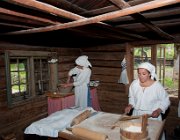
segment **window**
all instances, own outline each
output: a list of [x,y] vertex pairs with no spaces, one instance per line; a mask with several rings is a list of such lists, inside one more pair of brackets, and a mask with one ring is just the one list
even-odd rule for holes
[[35,71],[34,69],[35,85],[35,92],[38,94],[42,94],[49,89],[49,85],[48,80],[49,82],[48,67],[48,60],[45,58],[36,58],[34,59],[34,63]]
[[161,82],[161,83],[169,94],[174,97],[178,97],[179,87],[179,59],[180,61],[179,56],[180,54],[178,50],[178,46],[175,44],[156,44],[158,45],[133,47],[133,58],[132,60],[134,65],[133,66],[133,71],[134,69],[133,76],[132,76],[135,80],[137,77],[137,66],[142,62],[148,61],[155,65],[156,67],[156,71],[159,82]]
[[135,47],[133,53],[134,51],[134,79],[138,78],[137,77],[137,67],[140,63],[145,62],[150,62],[151,60],[151,47]]
[[8,51],[5,53],[6,59],[6,68],[7,82],[7,86],[8,104],[10,105],[15,104],[18,102],[25,101],[25,100],[34,96],[41,95],[46,93],[44,92],[49,90],[49,66],[48,62],[49,52],[45,52],[19,51]]
[[28,74],[27,63],[27,59],[25,58],[10,58],[10,73],[11,81],[11,85],[12,99],[17,99],[15,100],[25,98],[29,95],[28,88],[29,90],[27,80]]

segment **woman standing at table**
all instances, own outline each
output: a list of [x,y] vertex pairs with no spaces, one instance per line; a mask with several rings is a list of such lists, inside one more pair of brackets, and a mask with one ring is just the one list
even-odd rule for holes
[[[134,117],[136,115],[150,114],[151,115],[151,119],[160,120],[162,120],[161,114],[165,112],[168,108],[170,104],[170,102],[169,97],[163,86],[157,80],[156,82],[157,78],[155,71],[155,67],[152,64],[148,62],[144,62],[139,65],[137,70],[138,74],[138,79],[134,80],[131,84],[129,90],[129,104],[125,109],[125,113],[129,113],[133,108],[133,113]],[[166,138],[162,138],[163,140]]]
[[[64,87],[74,86],[76,88],[74,89],[75,95],[75,106],[83,108],[90,106],[90,92],[89,85],[91,73],[91,69],[92,65],[91,64],[88,60],[88,56],[84,55],[81,56],[80,56],[75,60],[76,66],[77,67],[75,67],[69,71],[68,76],[68,78],[67,83],[62,85]],[[73,78],[73,82],[71,82],[70,78]]]

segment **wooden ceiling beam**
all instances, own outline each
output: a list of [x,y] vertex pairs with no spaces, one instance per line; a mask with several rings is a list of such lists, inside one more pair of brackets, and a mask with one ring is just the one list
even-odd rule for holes
[[87,12],[87,10],[78,6],[79,5],[73,4],[70,2],[66,0],[43,0],[43,2],[45,2],[49,4],[53,5],[59,8],[62,7],[64,7],[68,9],[71,9],[71,11],[80,13],[81,12]]
[[23,30],[9,33],[6,34],[24,34],[33,33],[44,32],[56,30],[63,29],[65,29],[73,27],[81,26],[90,24],[97,23],[101,21],[109,20],[115,18],[132,14],[144,11],[169,5],[175,4],[180,2],[179,0],[155,0],[153,1],[141,4],[117,11],[93,17],[86,19],[80,19],[76,21],[74,21],[67,23],[50,26],[37,28],[27,30]]
[[0,22],[0,25],[5,26],[12,27],[23,28],[27,29],[34,28],[32,26],[28,26],[16,24],[13,24]]
[[[120,9],[116,6],[114,5],[110,5],[112,6],[109,6],[97,9],[86,11],[88,12],[79,13],[82,15],[95,16],[100,14],[104,14],[105,13],[119,10]],[[151,0],[132,0],[134,1],[129,1],[128,4],[132,6],[133,6],[147,2],[153,1]]]
[[[73,20],[82,19],[86,19],[86,18],[65,10],[59,9],[58,8],[51,5],[40,2],[38,2],[33,0],[29,1],[25,0],[12,0],[8,2],[15,4],[19,4],[23,6],[34,8],[38,9],[42,11],[42,10],[46,12],[49,12],[55,14],[59,16],[61,16],[72,19]],[[112,30],[110,31],[116,33],[116,38],[120,38],[118,37],[123,34],[130,37],[141,39],[147,39],[139,35],[134,34],[129,32],[129,34],[128,34],[125,32],[121,31],[117,31],[113,29],[114,28],[104,23],[98,22],[101,25],[100,28],[103,27],[107,28],[108,30]],[[71,14],[68,16],[66,15]]]
[[3,8],[0,8],[0,13],[1,13],[5,14],[19,17],[24,18],[28,18],[29,19],[38,21],[50,24],[56,24],[60,22],[56,22],[48,19],[35,16],[29,15],[14,11]]
[[2,14],[0,15],[0,19],[3,19],[1,20],[8,22],[6,23],[11,23],[9,22],[17,24],[16,23],[23,25],[27,25],[29,26],[38,27],[47,26],[47,23],[39,22],[41,21],[32,20],[28,18],[24,18],[16,16],[14,16],[6,14]]
[[[34,8],[38,10],[43,11],[50,14],[62,17],[73,20],[87,19],[86,18],[77,14],[61,9],[56,7],[52,5],[50,5],[46,3],[41,2],[34,0],[7,0],[7,2],[20,5],[27,7],[33,8],[34,10]],[[108,26],[110,25],[105,24],[107,23],[97,22],[102,25]]]
[[[172,20],[168,20],[156,21],[152,23],[154,24],[158,27],[165,29],[166,28],[170,28],[172,26],[176,26],[180,25],[180,20],[178,19],[170,19]],[[135,23],[131,24],[125,24],[119,27],[122,28],[123,28],[136,31],[139,32],[149,31],[147,28],[143,27],[142,26],[140,23]]]
[[38,10],[43,11],[50,14],[62,17],[69,19],[74,20],[84,19],[84,17],[78,15],[62,9],[56,7],[45,3],[34,0],[7,0],[7,2],[12,3],[14,4],[23,6],[33,8],[34,10],[34,8]]
[[[10,10],[4,8],[0,8],[0,13],[6,14],[9,15],[18,17],[25,18],[32,20],[33,18],[33,20],[37,20],[43,22],[45,22],[49,24],[53,24],[54,25],[58,23],[60,24],[60,22],[53,22],[53,21],[42,18],[37,17],[25,14],[24,14]],[[102,34],[96,33],[89,30],[82,31],[82,30],[73,29],[69,29],[69,30],[79,33],[83,34],[87,36],[90,35],[89,36],[93,37],[91,36],[98,38],[113,38],[117,40],[117,39],[121,40],[119,39],[123,39],[132,40],[130,39],[122,36],[122,37],[109,34],[107,32]],[[32,27],[23,25],[11,24],[9,24],[5,23],[7,24],[0,23],[0,25],[12,27],[19,27],[27,29],[31,29],[35,27],[30,26]],[[19,22],[19,19],[17,19],[17,22]],[[87,35],[87,32],[89,32],[89,34]]]
[[[143,16],[149,19],[154,18],[164,17],[178,15],[180,14],[180,8],[171,8],[173,9],[159,10],[151,12],[141,14],[143,15]],[[135,20],[130,16],[125,16],[127,17],[122,17],[110,20],[110,23],[119,22],[121,25],[121,22],[129,22],[133,20]]]
[[[159,35],[161,37],[167,39],[174,39],[174,37],[165,32],[155,25],[150,21],[145,18],[141,13],[136,13],[131,15],[134,19],[138,21],[146,27],[151,30],[155,33]],[[115,5],[121,9],[122,9],[126,8],[131,7],[128,3],[123,0],[108,0],[111,2]]]

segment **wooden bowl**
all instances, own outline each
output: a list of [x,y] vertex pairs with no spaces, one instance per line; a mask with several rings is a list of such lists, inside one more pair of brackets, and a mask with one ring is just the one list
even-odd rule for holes
[[69,87],[65,87],[67,88],[61,87],[58,88],[58,92],[61,94],[71,93],[73,88],[73,86]]
[[120,135],[122,140],[146,140],[148,136],[148,131],[142,132],[141,129],[141,123],[129,122],[123,122],[120,126]]

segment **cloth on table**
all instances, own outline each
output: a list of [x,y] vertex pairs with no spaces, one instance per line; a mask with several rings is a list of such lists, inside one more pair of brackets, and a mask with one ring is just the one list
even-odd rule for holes
[[87,108],[82,110],[81,108],[78,108],[74,109],[66,109],[59,111],[56,112],[45,118],[38,121],[34,122],[29,126],[25,129],[24,133],[27,134],[35,134],[40,136],[57,137],[58,137],[58,133],[68,127],[70,127],[71,122],[73,119],[75,117],[81,113],[86,110],[94,110],[91,108]]

